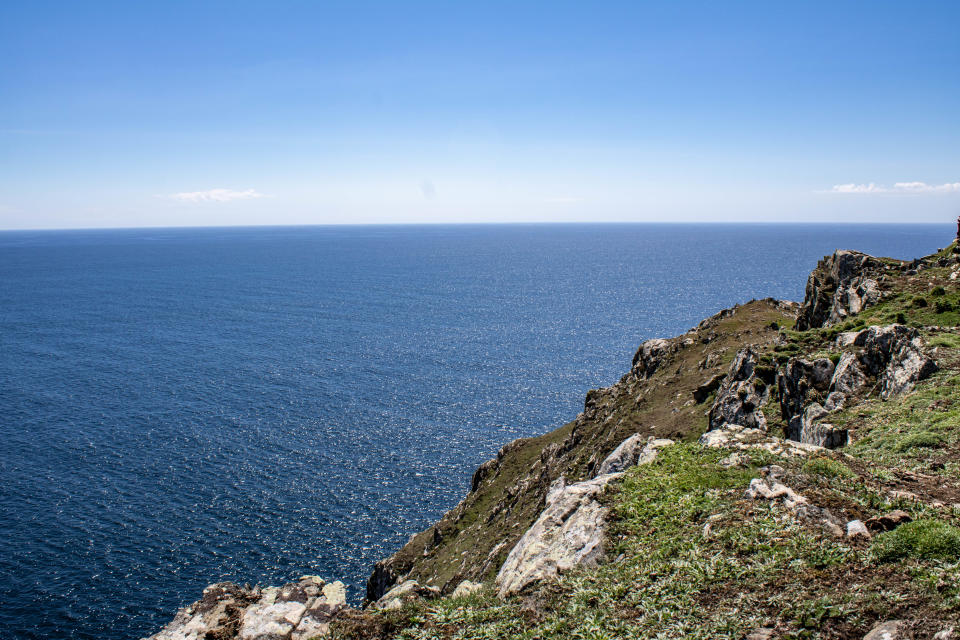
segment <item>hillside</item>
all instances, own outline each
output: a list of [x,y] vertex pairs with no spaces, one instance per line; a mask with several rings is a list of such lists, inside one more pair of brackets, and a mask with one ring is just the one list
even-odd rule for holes
[[639,349],[627,374],[613,386],[588,392],[583,412],[571,422],[541,437],[513,441],[475,472],[468,495],[443,518],[375,567],[368,585],[366,610],[347,609],[339,586],[311,576],[278,590],[215,585],[155,638],[307,638],[325,633],[345,638],[947,638],[960,617],[960,251],[954,246],[909,263],[841,250],[823,259],[809,278],[803,304],[758,299],[717,314],[679,337],[646,341]]

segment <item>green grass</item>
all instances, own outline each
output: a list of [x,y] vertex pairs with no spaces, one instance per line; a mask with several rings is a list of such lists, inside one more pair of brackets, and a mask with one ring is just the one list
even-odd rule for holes
[[856,473],[851,470],[847,465],[842,462],[825,457],[815,457],[804,463],[802,469],[806,473],[812,475],[817,475],[830,478],[851,478],[856,477]]
[[873,552],[879,561],[888,562],[905,558],[960,560],[960,529],[947,523],[931,519],[923,519],[907,523],[878,536],[873,545]]

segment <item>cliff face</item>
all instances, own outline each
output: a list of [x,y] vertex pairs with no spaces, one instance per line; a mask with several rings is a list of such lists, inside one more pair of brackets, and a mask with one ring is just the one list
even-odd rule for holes
[[797,304],[769,299],[754,301],[718,313],[683,335],[672,339],[653,339],[641,345],[634,357],[630,371],[612,387],[588,391],[583,412],[568,424],[541,437],[514,441],[502,448],[496,457],[476,470],[467,496],[435,525],[417,535],[392,556],[377,564],[368,583],[367,599],[378,600],[396,581],[411,579],[435,585],[448,594],[463,580],[488,581],[496,574],[514,545],[543,510],[549,486],[561,476],[571,483],[589,478],[601,462],[630,435],[680,439],[703,432],[710,391],[703,391],[719,376],[723,376],[740,347],[770,347],[777,341],[779,327],[793,325]]
[[843,250],[824,258],[809,277],[803,304],[759,299],[718,313],[679,337],[647,341],[637,350],[628,373],[611,387],[589,391],[581,415],[546,435],[512,442],[476,470],[466,497],[440,520],[375,567],[367,585],[368,610],[347,610],[337,588],[313,582],[263,590],[216,584],[155,638],[304,638],[329,633],[352,638],[519,637],[754,638],[861,638],[875,625],[892,638],[950,638],[948,627],[960,619],[960,342],[960,252],[953,248],[907,263]]

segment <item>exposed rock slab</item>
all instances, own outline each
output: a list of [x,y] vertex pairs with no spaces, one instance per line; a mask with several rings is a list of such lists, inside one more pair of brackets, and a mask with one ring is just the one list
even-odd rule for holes
[[825,449],[815,445],[787,440],[769,435],[758,429],[728,423],[719,428],[705,433],[699,440],[701,445],[713,448],[723,448],[743,451],[753,449],[764,450],[777,455],[792,457],[805,457],[817,453],[822,453]]
[[806,285],[804,302],[800,306],[795,328],[802,330],[834,324],[878,302],[882,296],[876,277],[884,270],[883,262],[860,252],[839,250],[819,261],[817,267],[810,275]]
[[[622,475],[623,471],[602,474],[590,480],[567,485],[561,476],[550,487],[543,512],[512,549],[498,572],[496,583],[500,598],[519,592],[540,581],[555,578],[560,574],[578,566],[596,566],[603,556],[606,527],[609,510],[598,502],[598,497],[610,482]],[[618,467],[632,458],[637,446],[636,436],[631,436],[607,458],[601,466]],[[671,444],[672,440],[650,439],[636,455],[637,464],[647,464],[655,459],[659,450]]]
[[901,621],[888,621],[877,625],[869,632],[865,635],[863,640],[908,640],[906,625]]
[[330,620],[346,607],[345,587],[341,582],[327,583],[317,576],[305,576],[297,582],[278,587],[246,588],[230,583],[217,583],[206,588],[200,600],[178,612],[173,621],[147,640],[203,640],[207,638],[249,640],[305,640],[328,633]]

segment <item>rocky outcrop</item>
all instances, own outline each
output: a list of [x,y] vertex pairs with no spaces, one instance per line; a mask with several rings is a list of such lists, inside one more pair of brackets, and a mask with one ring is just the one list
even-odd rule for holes
[[[590,480],[568,485],[561,476],[551,485],[543,512],[512,549],[496,577],[498,596],[503,597],[520,592],[533,584],[546,579],[551,579],[577,566],[594,566],[599,563],[604,551],[604,538],[609,510],[597,500],[610,482],[621,476],[624,471],[602,474]],[[601,468],[617,468],[635,456],[629,451],[636,451],[636,436],[631,436],[601,464]],[[642,449],[635,454],[638,464],[647,464],[655,459],[659,450],[674,443],[666,439],[650,439]]]
[[232,583],[217,583],[206,588],[200,600],[178,612],[173,621],[147,640],[205,640],[209,638],[220,640],[306,640],[328,634],[330,621],[346,607],[345,588],[341,582],[326,583],[318,576],[304,576],[297,582],[280,587],[253,588],[241,587]]
[[415,580],[407,580],[389,589],[379,600],[370,604],[370,608],[376,610],[392,610],[401,608],[405,604],[417,600],[437,598],[440,594],[439,588],[426,585],[421,585]]
[[[810,440],[803,437],[805,419],[804,414],[806,408],[814,397],[818,399],[827,395],[835,368],[833,362],[827,358],[820,358],[812,361],[800,358],[791,358],[777,375],[777,383],[781,414],[787,425],[785,434],[788,439],[806,442]],[[809,421],[817,418],[810,416]]]
[[737,424],[766,431],[767,423],[760,407],[766,400],[769,390],[767,383],[757,376],[758,370],[757,354],[750,347],[738,351],[726,377],[718,389],[716,399],[708,415],[708,430],[716,429],[727,423]]
[[834,374],[830,382],[830,389],[834,392],[839,392],[845,395],[856,395],[862,390],[867,381],[867,376],[863,371],[855,354],[851,353],[844,353],[840,358],[834,371]]
[[884,268],[883,263],[877,259],[862,253],[851,251],[836,251],[833,255],[824,257],[810,275],[806,285],[804,301],[800,307],[795,326],[799,331],[834,324],[879,301],[882,296],[877,278]]
[[925,354],[923,341],[916,329],[897,324],[882,326],[871,326],[858,333],[854,341],[854,346],[862,347],[863,351],[858,360],[869,374],[879,376],[880,396],[885,399],[907,392],[919,381],[931,376],[938,368],[936,362]]
[[639,378],[645,379],[651,377],[661,365],[669,354],[674,350],[674,345],[670,340],[657,338],[645,341],[638,349],[633,358],[631,371]]

